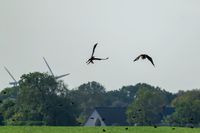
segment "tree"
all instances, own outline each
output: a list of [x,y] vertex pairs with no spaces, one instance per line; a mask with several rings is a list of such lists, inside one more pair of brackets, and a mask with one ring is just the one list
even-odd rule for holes
[[7,88],[3,89],[0,93],[0,125],[3,125],[7,123],[7,120],[11,118],[14,113],[15,109],[16,100],[19,89],[18,87],[10,87],[12,88]]
[[19,82],[19,93],[16,102],[16,107],[15,105],[16,110],[14,114],[11,119],[14,120],[9,124],[16,125],[74,125],[76,124],[75,117],[76,117],[74,113],[76,112],[74,107],[72,106],[71,105],[71,100],[67,97],[68,95],[68,91],[66,87],[63,82],[59,81],[56,81],[54,77],[49,75],[45,73],[33,72],[35,73],[26,74],[22,75],[22,76]]
[[164,107],[166,106],[168,102],[166,100],[164,96],[163,91],[157,88],[155,88],[146,84],[142,84],[144,85],[141,85],[133,102],[128,108],[127,112],[128,122],[131,124],[135,124],[148,125],[155,124],[160,122],[162,118],[162,114],[163,108]]
[[2,101],[6,99],[16,99],[17,98],[18,90],[19,92],[19,87],[11,87],[3,89],[0,93],[0,100]]
[[7,124],[8,120],[11,119],[15,112],[15,107],[16,101],[12,99],[7,99],[3,100],[3,101],[0,105],[0,113],[1,121],[0,119],[1,122],[0,123],[3,125]]
[[108,91],[106,94],[106,98],[107,106],[118,107],[126,107],[133,102],[137,94],[138,90],[140,90],[142,88],[148,88],[160,91],[162,91],[162,95],[167,103],[170,104],[173,99],[174,99],[175,95],[164,90],[162,90],[158,87],[155,88],[147,84],[143,83],[139,83],[134,86],[130,85],[131,86],[124,86],[118,90],[116,90]]
[[85,84],[80,85],[78,88],[71,91],[70,90],[70,94],[71,100],[72,98],[74,102],[79,105],[79,109],[80,115],[78,119],[80,123],[84,123],[91,112],[95,107],[104,106],[105,106],[106,101],[105,103],[106,98],[105,96],[106,92],[104,87],[100,84],[96,82],[92,81],[94,82],[89,82]]
[[200,124],[200,90],[198,89],[194,90],[184,92],[182,90],[177,97],[172,101],[172,105],[175,107],[175,111],[172,115],[165,119],[165,122],[174,124],[183,125],[183,126],[187,124],[193,124],[195,125]]
[[130,86],[132,85],[128,86],[124,86],[118,90],[116,90],[108,91],[106,94],[106,102],[107,106],[116,107],[127,107],[134,99],[134,95],[135,97],[137,90],[138,92],[138,85],[134,86]]

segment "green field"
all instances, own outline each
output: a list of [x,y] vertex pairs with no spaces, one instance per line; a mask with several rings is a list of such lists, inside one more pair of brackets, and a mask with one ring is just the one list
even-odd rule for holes
[[[52,127],[40,126],[42,127],[34,126],[31,127],[27,126],[2,126],[4,127],[0,127],[0,133],[104,133],[102,132],[111,133],[200,133],[200,128],[185,128],[175,127],[173,130],[172,127],[156,127],[158,128],[150,127]],[[102,130],[105,129],[105,131]],[[129,129],[126,129],[127,128]]]

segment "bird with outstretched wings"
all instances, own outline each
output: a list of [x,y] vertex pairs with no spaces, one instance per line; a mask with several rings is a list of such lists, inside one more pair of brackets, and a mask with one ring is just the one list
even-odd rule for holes
[[94,57],[95,50],[97,46],[98,43],[96,43],[93,47],[92,55],[91,56],[87,61],[86,63],[89,64],[91,63],[94,64],[94,60],[107,60],[108,58],[109,57],[105,58],[98,58]]
[[134,59],[134,62],[140,59],[140,58],[143,59],[147,59],[151,62],[154,67],[155,65],[152,58],[148,55],[146,54],[142,54],[140,55]]

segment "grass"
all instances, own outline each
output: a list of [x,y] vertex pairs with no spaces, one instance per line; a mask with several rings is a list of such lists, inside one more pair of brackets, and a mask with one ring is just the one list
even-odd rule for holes
[[[150,127],[110,127],[57,127],[39,126],[4,126],[0,127],[0,133],[200,133],[200,128],[185,128],[175,127],[173,130],[172,127],[156,127],[158,128]],[[127,128],[129,129],[126,129]],[[106,131],[103,131],[104,130]]]

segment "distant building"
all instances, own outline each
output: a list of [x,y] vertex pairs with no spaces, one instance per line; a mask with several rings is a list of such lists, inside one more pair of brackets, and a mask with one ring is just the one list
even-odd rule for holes
[[123,126],[128,125],[127,121],[125,120],[127,119],[126,116],[126,108],[116,107],[96,107],[92,113],[89,117],[85,124],[85,126]]
[[[126,113],[126,109],[128,108],[116,107],[96,107],[89,117],[84,126],[124,126],[129,125],[127,121]],[[173,107],[165,107],[164,106],[163,111],[160,115],[161,119],[165,116],[171,115],[175,110]],[[162,124],[160,123],[162,122],[158,123],[156,124]],[[135,125],[137,125],[136,123]]]

